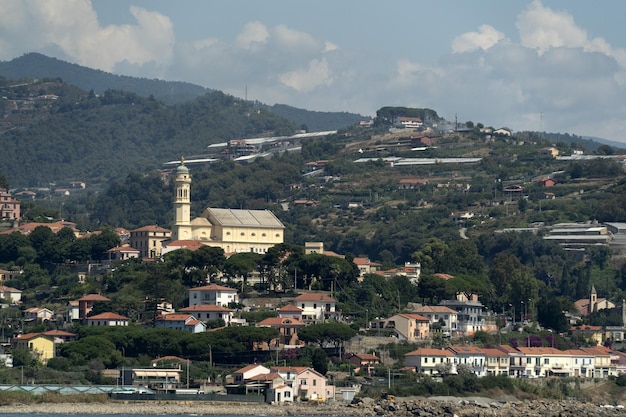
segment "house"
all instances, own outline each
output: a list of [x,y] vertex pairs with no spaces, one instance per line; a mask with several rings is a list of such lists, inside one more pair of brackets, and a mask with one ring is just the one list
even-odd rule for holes
[[160,368],[156,367],[148,368],[133,368],[131,372],[132,374],[132,385],[138,387],[145,387],[160,392],[174,392],[180,385],[182,369],[180,367],[174,368]]
[[21,349],[30,351],[37,359],[39,361],[45,364],[51,358],[55,357],[55,345],[53,337],[39,333],[27,333],[29,334],[20,335],[12,339],[12,345],[14,349]]
[[373,367],[381,363],[380,359],[376,355],[365,353],[359,354],[354,354],[348,358],[348,362],[355,367],[354,372],[360,372],[363,368],[370,376]]
[[182,308],[180,311],[184,313],[192,314],[199,320],[205,321],[222,319],[227,326],[233,324],[233,310],[221,306],[210,304],[199,304],[190,307]]
[[556,185],[556,180],[555,180],[552,178],[544,177],[542,177],[537,179],[534,181],[545,187],[552,187]]
[[190,250],[191,251],[195,251],[202,247],[205,247],[206,245],[199,241],[195,240],[174,240],[176,241],[165,242],[162,249],[162,255],[164,255],[175,250],[182,249]]
[[517,351],[521,352],[525,359],[524,370],[522,374],[529,378],[545,377],[553,375],[568,376],[572,376],[572,356],[567,351],[563,351],[550,347],[517,347]]
[[300,343],[297,334],[299,330],[306,326],[306,324],[299,320],[294,318],[269,317],[256,324],[256,327],[268,327],[276,329],[279,333],[279,338],[272,343],[273,346],[296,347],[300,345]]
[[201,304],[209,304],[226,307],[231,303],[238,303],[239,301],[237,290],[229,287],[222,286],[215,284],[211,284],[209,285],[188,289],[189,297],[189,306],[193,306]]
[[419,314],[411,313],[409,314],[397,314],[387,319],[380,320],[373,322],[373,328],[386,329],[393,329],[400,341],[406,341],[410,343],[430,338],[430,324],[429,319]]
[[130,319],[126,317],[110,312],[105,312],[94,316],[88,317],[85,320],[87,326],[128,326]]
[[414,309],[414,313],[421,315],[429,320],[430,328],[431,333],[441,332],[444,336],[451,336],[456,335],[458,328],[458,312],[446,306],[423,306],[418,308]]
[[420,190],[422,186],[426,185],[428,183],[427,179],[419,178],[406,178],[404,179],[400,179],[398,183],[398,188],[401,190]]
[[290,318],[302,321],[302,312],[303,310],[296,306],[292,304],[288,304],[278,309],[278,316],[281,318]]
[[66,342],[70,342],[76,340],[77,336],[76,334],[61,330],[55,329],[57,330],[51,330],[41,333],[44,335],[53,338],[55,344],[65,343]]
[[510,366],[509,355],[501,350],[496,348],[481,348],[485,356],[484,375],[490,375],[494,376],[503,375],[508,376],[510,371]]
[[233,372],[233,380],[234,384],[238,385],[242,384],[246,381],[257,375],[262,374],[270,374],[270,369],[262,365],[258,364],[250,364]]
[[170,230],[154,225],[149,225],[130,231],[130,245],[134,248],[138,249],[142,258],[154,259],[162,256],[162,249],[165,241],[171,238],[172,234]]
[[477,294],[469,294],[459,293],[456,300],[442,300],[438,305],[447,307],[457,312],[457,331],[467,335],[471,335],[478,331],[484,331],[488,332],[497,331],[497,327],[495,323],[495,319],[489,318],[483,314],[484,306],[478,299]]
[[126,246],[115,247],[110,249],[106,251],[108,260],[111,261],[116,260],[120,260],[122,261],[134,258],[139,258],[141,254],[139,250],[131,247],[132,246],[124,245]]
[[54,312],[46,308],[33,307],[28,309],[24,310],[24,319],[27,321],[37,321],[41,322],[51,320],[54,316]]
[[155,327],[164,328],[168,328],[178,330],[184,330],[193,333],[200,333],[206,331],[206,324],[203,322],[197,319],[191,314],[169,314],[155,319]]
[[20,270],[6,270],[0,269],[0,283],[13,279],[17,276],[21,275],[24,272]]
[[323,375],[311,368],[306,368],[297,373],[296,379],[296,383],[294,387],[294,394],[298,400],[321,401],[325,401],[329,399],[334,399],[335,393],[335,386],[327,384],[327,378]]
[[302,310],[302,320],[305,322],[313,322],[338,318],[338,311],[336,311],[336,300],[326,294],[318,293],[306,293],[298,296],[292,300],[292,304]]
[[78,318],[83,319],[90,314],[93,309],[95,303],[100,302],[110,302],[111,300],[106,297],[102,296],[98,294],[88,294],[76,300],[78,303]]
[[602,344],[604,335],[604,330],[601,326],[583,325],[578,326],[574,326],[570,327],[569,332],[570,336],[576,336],[581,337],[589,343],[593,343],[594,345],[598,345]]
[[604,298],[598,298],[596,289],[594,285],[592,285],[589,296],[589,298],[577,300],[574,304],[578,312],[582,316],[586,316],[593,312],[595,312],[606,309],[612,309],[616,307],[614,303]]
[[538,156],[541,158],[551,159],[556,158],[559,154],[559,150],[554,147],[545,147],[547,148],[543,148],[538,151]]
[[359,269],[359,273],[361,280],[364,275],[371,273],[375,273],[381,265],[378,263],[370,261],[369,258],[359,257],[354,257],[353,262],[357,267]]
[[21,205],[20,201],[12,197],[8,190],[0,188],[0,219],[4,219],[17,220],[21,219]]
[[293,388],[285,384],[285,380],[277,374],[269,374],[273,377],[266,376],[265,399],[266,402],[271,404],[278,403],[293,402],[294,400]]
[[21,299],[22,291],[11,287],[0,285],[0,299],[4,300],[12,304],[21,304]]
[[421,373],[432,376],[435,375],[439,375],[439,370],[442,368],[451,370],[455,356],[455,354],[449,350],[425,348],[421,348],[405,354],[404,361],[405,366],[414,368],[417,373]]
[[480,348],[474,346],[458,345],[450,346],[447,349],[454,354],[453,363],[458,371],[461,366],[466,368],[470,372],[478,376],[484,376],[486,373],[485,369],[486,359],[486,353]]
[[401,127],[408,129],[415,129],[419,128],[423,125],[423,121],[418,117],[397,117],[396,120],[396,124],[400,126]]
[[408,278],[410,282],[416,285],[418,284],[421,273],[421,263],[415,263],[405,262],[404,266],[398,268],[394,268],[389,270],[380,271],[376,271],[376,274],[382,276],[386,278],[390,278],[396,276],[404,276]]
[[510,137],[512,134],[512,130],[509,128],[505,127],[494,130],[492,133],[495,136],[503,136]]

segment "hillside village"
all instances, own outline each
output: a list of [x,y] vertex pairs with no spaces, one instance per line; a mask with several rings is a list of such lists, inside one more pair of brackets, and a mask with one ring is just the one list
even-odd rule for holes
[[[484,305],[476,293],[460,291],[452,299],[440,299],[437,304],[411,302],[388,317],[366,317],[359,329],[358,344],[350,339],[342,340],[338,358],[354,373],[371,377],[377,367],[384,366],[406,373],[436,376],[468,372],[479,377],[501,375],[517,378],[542,378],[552,376],[595,378],[615,377],[626,372],[626,354],[610,347],[623,341],[626,330],[626,307],[599,296],[592,285],[588,297],[575,302],[576,309],[568,312],[569,328],[558,337],[544,330],[542,337],[528,335],[514,344],[477,345],[464,343],[477,334],[497,335],[526,328],[542,331],[537,321],[537,306],[532,306],[534,299],[522,300],[505,311],[496,311]],[[201,384],[196,391],[212,390],[230,394],[257,392],[268,402],[288,402],[296,400],[352,399],[360,385],[334,386],[338,381],[308,366],[286,366],[285,352],[301,348],[311,342],[297,335],[309,326],[330,323],[354,323],[341,309],[334,295],[338,288],[320,291],[297,287],[297,280],[291,283],[291,288],[280,288],[288,295],[273,300],[253,297],[241,292],[243,278],[220,273],[205,276],[205,284],[188,288],[187,306],[176,310],[168,299],[158,301],[152,322],[128,317],[106,308],[112,300],[101,294],[87,293],[70,301],[57,312],[34,304],[31,298],[26,309],[19,289],[2,286],[2,297],[9,306],[17,306],[23,315],[16,334],[6,340],[5,367],[13,365],[12,348],[29,352],[35,361],[45,365],[59,356],[60,345],[78,340],[81,336],[73,331],[77,324],[88,327],[115,327],[150,326],[195,334],[219,331],[220,327],[209,327],[208,323],[230,327],[251,326],[274,329],[276,334],[266,343],[259,339],[254,348],[276,357],[284,366],[266,366],[256,363],[232,370],[219,383]],[[266,254],[275,246],[284,244],[284,224],[269,210],[244,210],[207,208],[200,217],[191,219],[192,174],[183,158],[171,174],[174,188],[172,229],[149,224],[129,231],[117,229],[119,244],[106,250],[106,258],[95,267],[109,275],[126,262],[157,262],[169,253],[180,251],[197,251],[203,247],[220,248],[227,256],[246,252]],[[144,387],[158,393],[177,392],[189,385],[182,376],[187,358],[169,357],[167,367],[133,368],[131,372],[102,370],[123,385]],[[621,245],[622,223],[609,222],[604,224],[554,224],[542,238],[573,250],[590,245]],[[3,234],[19,233],[28,236],[42,226],[56,233],[67,228],[78,237],[82,235],[71,222],[43,223],[21,223],[20,201],[3,189],[3,217],[12,224]],[[416,260],[388,271],[366,257],[350,258],[357,282],[371,274],[388,279],[398,275],[419,287],[422,266]],[[359,154],[388,153],[394,149],[434,146],[431,137],[421,134],[408,140],[397,139],[393,130],[393,145],[378,141],[374,147],[359,142]],[[621,310],[622,324],[615,326],[582,325],[585,316],[604,309]],[[384,156],[354,160],[356,164],[379,160],[390,167],[433,163],[427,159]],[[420,347],[393,360],[386,350],[364,342],[371,334],[374,340]],[[303,249],[304,255],[317,255],[345,260],[345,255],[325,250],[323,242],[307,242]],[[467,210],[451,213],[450,220],[464,231],[481,214]],[[522,185],[504,185],[500,191],[504,199],[517,202],[526,191]],[[240,312],[266,310],[276,314],[252,324],[241,318]],[[425,186],[429,180],[404,178],[398,181],[398,188],[406,192]],[[471,158],[437,158],[436,164],[478,163],[481,157]],[[563,158],[553,146],[538,150],[537,158]],[[567,350],[554,347],[570,336],[585,343]],[[244,285],[263,284],[264,276],[258,271],[251,271]],[[535,180],[547,190],[556,184],[555,176],[541,176]],[[25,271],[1,270],[0,279],[7,283]],[[324,161],[307,163],[307,173],[323,170]],[[512,132],[502,129],[483,133],[508,138]],[[519,233],[536,233],[542,226],[519,228]],[[434,277],[445,282],[454,276],[438,272]],[[78,272],[78,281],[85,282],[89,274]],[[546,190],[544,199],[555,198]],[[322,346],[332,346],[322,339]],[[43,331],[28,331],[41,327]]]
[[[345,129],[235,138],[206,145],[202,154],[191,150],[179,160],[164,160],[148,174],[127,177],[128,196],[119,183],[107,189],[84,178],[48,178],[48,186],[9,188],[5,177],[0,183],[0,284],[3,366],[15,372],[0,374],[0,383],[22,385],[60,383],[71,370],[80,369],[87,375],[80,381],[108,388],[167,395],[211,392],[232,400],[246,394],[270,403],[301,401],[347,401],[371,389],[391,391],[394,380],[417,384],[427,377],[441,382],[450,376],[548,380],[555,377],[614,379],[626,373],[626,270],[623,266],[626,218],[621,202],[624,155],[606,145],[589,152],[581,141],[548,141],[543,133],[523,132],[471,123],[449,123],[426,109],[382,108],[378,117]],[[60,97],[43,89],[6,102],[4,110],[30,119],[37,109],[52,109]],[[100,212],[101,218],[87,220],[78,207]],[[244,186],[262,189],[261,198],[245,195]],[[158,199],[137,198],[149,186]],[[279,171],[285,176],[274,182],[263,177]],[[119,223],[103,221],[115,212]],[[220,181],[219,172],[232,175]]]

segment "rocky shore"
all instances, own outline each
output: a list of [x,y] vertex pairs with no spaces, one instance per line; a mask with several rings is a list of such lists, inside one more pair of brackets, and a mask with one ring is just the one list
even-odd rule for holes
[[135,414],[139,415],[154,414],[171,415],[176,414],[223,415],[312,416],[358,416],[423,417],[511,417],[515,416],[536,417],[563,417],[576,416],[595,417],[626,416],[626,409],[621,406],[601,405],[576,401],[497,401],[480,397],[467,398],[447,397],[419,398],[415,397],[389,400],[358,399],[351,404],[331,403],[324,404],[314,403],[280,404],[282,405],[204,402],[159,402],[115,401],[100,403],[64,403],[18,404],[0,407],[0,414]]

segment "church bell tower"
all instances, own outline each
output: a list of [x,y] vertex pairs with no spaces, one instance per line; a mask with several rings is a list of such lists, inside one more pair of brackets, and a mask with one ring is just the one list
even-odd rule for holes
[[191,177],[188,169],[184,164],[184,158],[181,157],[181,164],[176,168],[175,183],[175,196],[174,200],[175,220],[173,231],[172,240],[189,240],[193,238],[190,217],[191,200],[190,199],[190,191]]

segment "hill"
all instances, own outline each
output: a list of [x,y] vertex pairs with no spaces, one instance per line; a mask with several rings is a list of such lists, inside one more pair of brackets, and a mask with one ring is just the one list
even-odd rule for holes
[[140,78],[113,74],[66,62],[37,53],[29,53],[12,60],[0,62],[0,76],[10,79],[27,79],[60,78],[65,82],[87,91],[93,90],[97,94],[101,94],[108,90],[116,90],[133,92],[142,97],[152,96],[166,103],[171,104],[192,100],[212,90],[186,82],[165,81],[154,79]]
[[[153,97],[167,104],[177,104],[193,100],[213,90],[192,83],[142,78],[121,75],[117,75],[71,63],[37,53],[29,53],[9,61],[0,61],[0,76],[10,79],[32,79],[59,78],[66,83],[87,91],[93,90],[97,94],[102,94],[107,90],[114,90],[132,92],[142,97]],[[262,108],[290,121],[298,126],[306,125],[309,130],[317,131],[326,130],[335,130],[348,127],[364,119],[361,115],[344,112],[317,112],[300,109],[281,104],[270,106],[256,101],[255,106]]]
[[293,124],[266,111],[254,109],[248,103],[220,92],[210,92],[190,102],[169,106],[152,98],[143,98],[133,93],[108,90],[101,95],[90,94],[55,79],[2,85],[1,92],[7,99],[2,101],[4,117],[0,126],[0,142],[3,151],[0,155],[0,173],[4,173],[12,186],[47,186],[50,182],[78,180],[94,183],[105,183],[117,178],[123,178],[131,172],[155,171],[166,160],[177,159],[184,155],[204,153],[209,144],[244,137],[284,135],[292,134],[296,128]]

